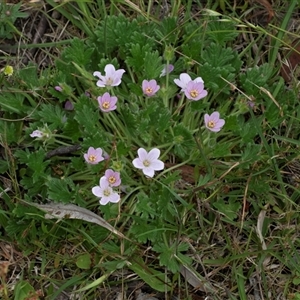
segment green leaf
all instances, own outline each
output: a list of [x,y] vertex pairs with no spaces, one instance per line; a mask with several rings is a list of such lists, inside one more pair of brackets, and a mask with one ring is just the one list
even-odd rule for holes
[[76,263],[77,267],[83,269],[90,269],[91,265],[91,255],[88,253],[84,253],[86,254],[81,254],[78,258],[77,256]]
[[[299,285],[300,283],[300,277],[295,277],[295,279],[294,277],[292,281],[294,285]],[[300,293],[299,295],[299,300],[300,298]]]
[[[121,15],[119,16],[108,16],[104,19],[106,20],[101,21],[100,26],[96,29],[95,33],[97,37],[97,42],[99,49],[103,49],[102,50],[107,56],[111,53],[118,47],[118,43],[117,39],[118,37],[118,33],[114,30],[116,29],[116,25],[123,21],[124,23],[126,20],[125,16]],[[125,26],[123,29],[124,30]]]
[[269,79],[271,74],[270,69],[270,64],[266,63],[260,66],[255,66],[252,68],[247,68],[246,72],[239,75],[240,79],[243,90],[246,94],[250,96],[259,97],[260,99],[260,94],[261,92],[259,88],[262,87],[266,87],[266,84]]
[[210,40],[211,40],[220,45],[225,45],[226,42],[230,41],[234,41],[239,34],[240,33],[236,30],[235,25],[231,20],[227,19],[212,18],[212,19],[208,21],[208,25],[206,33],[209,41]]
[[29,157],[28,156],[28,160],[27,164],[30,169],[33,170],[33,174],[32,177],[33,183],[35,183],[40,180],[40,178],[44,176],[45,170],[49,163],[48,161],[44,161],[45,157],[45,152],[43,149],[39,149],[38,151],[31,153]]
[[73,38],[71,45],[67,48],[65,50],[63,54],[65,56],[66,60],[72,62],[72,63],[82,67],[85,67],[89,65],[91,60],[91,56],[94,50],[94,49],[89,46],[85,45],[84,41],[77,38]]
[[216,68],[218,67],[222,69],[226,68],[228,72],[232,73],[238,71],[239,71],[242,62],[239,57],[237,52],[235,51],[231,48],[230,47],[226,48],[222,47],[222,46],[215,43],[211,43],[203,52],[202,57],[203,62],[207,62],[210,66]]
[[72,202],[73,196],[72,190],[73,191],[75,190],[75,186],[73,182],[70,178],[56,179],[58,178],[47,178],[49,179],[45,182],[48,188],[48,198],[57,202],[70,203]]
[[180,157],[184,159],[185,158],[187,158],[187,155],[190,156],[190,154],[195,148],[195,141],[193,137],[193,135],[184,125],[180,124],[179,124],[174,127],[173,132],[174,132],[173,141],[175,145],[174,149],[176,154]]
[[162,292],[168,291],[172,290],[168,283],[164,283],[166,278],[165,274],[145,265],[145,264],[141,259],[137,259],[137,262],[132,262],[127,266],[134,272],[145,282],[152,288],[155,290]]
[[140,213],[140,217],[146,220],[155,216],[158,216],[155,210],[155,207],[153,207],[153,203],[149,200],[151,199],[145,194],[146,193],[140,192],[137,196],[136,213]]
[[[151,51],[151,47],[147,44],[142,45],[138,44],[131,44],[130,47],[130,52],[131,56],[128,57],[125,61],[129,67],[130,67],[136,72],[140,72],[140,73],[144,71],[145,58],[146,53],[150,53]],[[148,65],[150,63],[148,62],[147,62]]]
[[234,82],[236,75],[239,71],[242,63],[238,56],[237,52],[230,48],[224,48],[221,46],[214,43],[210,43],[203,52],[202,57],[203,66],[201,68],[201,74],[200,74],[204,81],[207,88],[217,93],[221,92],[228,94],[231,92],[231,86],[227,82],[222,79],[223,78],[229,82]]
[[1,158],[0,163],[0,174],[4,174],[9,168],[9,165],[7,160],[2,160]]
[[158,228],[162,225],[158,223],[157,219],[152,221],[153,222],[142,220],[141,218],[135,217],[131,217],[136,221],[135,226],[132,227],[131,234],[141,243],[145,243],[148,241],[146,240],[151,241],[155,243],[162,240],[162,231]]
[[79,125],[77,121],[70,117],[67,117],[67,121],[63,129],[63,135],[67,136],[71,138],[73,142],[77,142],[82,136],[82,133],[79,127]]
[[191,264],[191,259],[190,259],[179,252],[186,251],[189,249],[189,245],[185,243],[179,244],[175,243],[169,246],[164,245],[166,244],[160,243],[156,243],[158,244],[154,245],[153,250],[159,253],[160,265],[162,266],[166,266],[171,272],[175,274],[175,273],[179,272],[181,263],[187,264]]
[[19,280],[14,289],[14,299],[17,300],[21,300],[32,299],[32,297],[35,297],[36,293],[35,294],[35,290],[27,281]]
[[74,106],[75,110],[75,120],[77,120],[79,125],[83,132],[84,132],[89,135],[95,132],[95,124],[98,124],[100,116],[99,115],[99,109],[96,108],[93,104],[91,100],[87,101],[86,97],[85,99],[81,98]]
[[242,205],[234,200],[236,199],[230,198],[230,199],[226,204],[223,199],[218,199],[218,201],[214,203],[213,204],[213,205],[218,211],[224,215],[229,219],[232,221],[237,217],[237,213],[241,206]]
[[24,101],[24,97],[22,93],[16,93],[8,92],[10,93],[2,92],[1,91],[0,98],[0,109],[11,113],[16,113],[20,115],[23,115],[24,107],[23,103]]
[[51,125],[52,124],[55,129],[57,129],[61,128],[64,124],[64,120],[65,114],[62,109],[62,108],[57,105],[51,104],[42,104],[40,109],[37,113],[38,116],[34,115],[32,116],[39,120],[41,119],[45,123],[49,125]]
[[137,121],[137,114],[139,110],[139,107],[133,103],[129,103],[131,104],[125,104],[120,107],[120,113],[125,124],[124,124],[131,136],[135,136],[136,135],[136,131],[138,127],[139,123]]
[[216,143],[211,152],[211,153],[214,158],[223,158],[230,155],[231,153],[231,147],[230,143]]
[[19,70],[19,74],[18,74],[21,80],[26,84],[28,88],[35,90],[41,89],[41,87],[38,76],[37,66],[30,63],[28,66],[23,68]]
[[260,145],[249,143],[246,146],[246,147],[242,153],[241,159],[243,163],[243,168],[248,168],[253,162],[257,161],[259,156],[258,156],[262,148],[262,146]]
[[160,27],[155,30],[155,32],[157,39],[163,40],[165,44],[175,44],[177,40],[177,36],[179,33],[177,19],[177,17],[164,17],[160,23],[158,24],[159,26]]
[[259,123],[261,122],[257,119],[258,120],[251,120],[246,123],[242,126],[240,128],[240,135],[242,138],[242,142],[245,144],[251,143],[254,139],[254,137],[258,134],[256,130],[254,129],[256,128],[254,122],[259,122]]
[[1,138],[9,145],[13,143],[19,143],[20,141],[23,137],[23,122],[13,122],[1,120],[0,125],[0,131],[2,135],[2,137]]
[[154,51],[156,52],[146,52],[144,59],[145,76],[144,74],[144,76],[150,80],[151,79],[157,78],[160,75],[162,67],[162,59],[158,51]]

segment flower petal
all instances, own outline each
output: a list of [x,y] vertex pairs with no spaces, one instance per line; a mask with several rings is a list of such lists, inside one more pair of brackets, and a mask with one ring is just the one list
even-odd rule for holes
[[102,189],[98,186],[96,186],[92,188],[92,192],[95,196],[100,198],[101,197],[103,196]]
[[216,126],[220,128],[224,126],[225,124],[225,120],[221,119],[219,119],[216,125]]
[[102,197],[99,202],[101,205],[107,205],[105,204],[109,203],[109,197]]
[[154,171],[152,167],[145,167],[147,168],[144,167],[142,171],[143,171],[143,172],[146,176],[153,177],[154,175]]
[[181,73],[179,78],[180,78],[181,81],[187,83],[193,80],[191,78],[187,73]]
[[141,161],[145,161],[143,160],[147,159],[148,155],[148,152],[143,148],[139,148],[137,152],[139,157]]
[[135,168],[142,169],[146,166],[143,165],[143,162],[139,159],[141,158],[135,158],[132,162]]
[[219,112],[213,112],[210,116],[210,118],[214,121],[218,121],[220,117],[220,116]]
[[210,118],[208,114],[205,114],[204,117],[205,124],[207,124],[209,122]]
[[111,189],[107,180],[105,176],[104,176],[100,178],[100,186],[103,190],[106,189]]
[[148,154],[148,158],[151,162],[155,160],[157,160],[160,155],[160,150],[156,148],[153,148]]
[[95,71],[93,74],[93,76],[95,76],[101,78],[101,73],[99,71]]
[[114,77],[115,69],[114,65],[110,64],[107,64],[104,69],[106,74],[106,77]]
[[96,84],[98,87],[105,87],[106,86],[104,82],[102,80],[98,80]]
[[142,90],[144,91],[148,86],[148,81],[147,80],[143,80],[142,85]]
[[204,85],[204,82],[202,78],[200,77],[196,77],[198,78],[194,79],[194,82],[202,82]]
[[183,83],[178,79],[174,79],[174,83],[181,88],[183,88],[185,86],[184,83]]
[[151,168],[152,168],[156,171],[163,170],[164,168],[164,163],[162,161],[158,160],[155,161],[151,163]]
[[120,197],[119,194],[115,193],[112,193],[109,197],[109,201],[113,203],[116,203],[120,201]]

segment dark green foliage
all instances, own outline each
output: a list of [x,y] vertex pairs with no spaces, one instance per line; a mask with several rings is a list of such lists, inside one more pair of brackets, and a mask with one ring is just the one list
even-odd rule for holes
[[235,25],[232,20],[227,19],[229,20],[213,18],[210,20],[208,20],[208,25],[206,30],[206,34],[208,38],[208,41],[212,41],[220,45],[225,46],[226,42],[231,42],[235,40],[239,34],[237,30],[235,29]]
[[[298,161],[300,111],[297,88],[287,88],[282,78],[276,75],[271,64],[251,65],[250,45],[241,50],[235,44],[243,27],[237,27],[234,18],[206,17],[213,11],[203,10],[200,14],[182,22],[176,18],[166,17],[160,22],[153,22],[143,17],[106,16],[98,20],[95,32],[83,40],[75,38],[56,61],[55,66],[42,71],[30,64],[9,76],[0,73],[1,96],[0,144],[3,149],[0,153],[0,190],[3,206],[0,210],[0,225],[5,227],[7,238],[18,242],[17,247],[40,256],[40,249],[51,249],[50,269],[68,270],[67,275],[80,272],[82,279],[76,288],[97,296],[99,284],[112,279],[115,285],[116,270],[130,269],[155,289],[168,293],[170,289],[174,292],[184,268],[191,268],[194,278],[203,283],[203,295],[207,288],[201,263],[210,274],[213,283],[225,278],[232,285],[218,299],[226,298],[239,299],[237,289],[245,290],[244,278],[250,278],[254,269],[262,273],[262,285],[266,284],[264,254],[272,263],[272,256],[277,246],[275,239],[282,239],[281,230],[295,231],[299,201],[297,167],[290,166],[291,161]],[[47,220],[43,213],[30,205],[51,201],[86,208],[103,219],[104,224],[113,226],[114,230],[108,230],[92,220]],[[100,206],[98,197],[92,192],[108,168],[121,173],[121,186],[111,188],[120,195],[120,202]],[[154,177],[150,178],[132,164],[139,148],[160,150],[160,160],[164,162],[164,169],[155,171]],[[202,77],[208,95],[198,101],[191,101],[173,81],[185,72],[193,79]],[[93,71],[99,71],[104,77],[106,64],[126,70],[118,86],[97,87]],[[217,111],[226,122],[219,132],[210,131],[204,124],[204,115]],[[107,92],[118,98],[116,110],[108,112],[101,111],[97,98]],[[153,97],[145,97],[142,88],[142,81],[154,79],[161,88]],[[92,165],[84,157],[90,147],[102,149],[104,160]],[[76,8],[90,8],[81,12],[80,19],[96,3],[78,2]],[[166,76],[160,76],[165,64],[174,64],[174,71]],[[265,222],[262,231],[268,250],[262,249],[262,238],[258,233],[260,221]],[[75,150],[50,155],[62,147]],[[74,109],[65,110],[66,100],[74,104]],[[74,280],[75,276],[69,281],[54,283],[62,287]],[[40,130],[40,136],[30,137],[31,132]],[[207,289],[212,296],[217,285],[213,284],[213,289]],[[88,258],[88,264],[78,263],[84,258]],[[288,278],[289,270],[284,270],[284,278]],[[262,220],[263,209],[268,217]],[[49,270],[42,264],[44,274]],[[236,284],[237,269],[240,282]],[[219,268],[215,276],[213,266]],[[276,257],[276,265],[282,257]],[[105,194],[112,193],[108,187]]]
[[216,43],[212,43],[206,47],[201,58],[201,61],[203,64],[200,69],[200,75],[203,79],[207,87],[216,93],[224,93],[229,94],[231,90],[230,83],[235,81],[235,76],[239,73],[242,63],[238,56],[238,54],[230,48],[224,48]]

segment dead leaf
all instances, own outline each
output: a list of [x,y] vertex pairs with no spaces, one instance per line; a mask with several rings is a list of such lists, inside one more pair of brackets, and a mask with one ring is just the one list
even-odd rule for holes
[[89,210],[72,204],[63,204],[51,202],[47,204],[41,204],[30,203],[26,202],[27,204],[32,205],[45,212],[46,212],[45,217],[47,219],[60,219],[58,220],[67,219],[77,219],[96,224],[103,227],[107,229],[121,238],[129,240],[129,239],[102,218]]
[[297,73],[297,69],[299,65],[300,61],[300,47],[299,40],[295,40],[291,45],[292,49],[287,53],[284,56],[283,63],[280,72],[281,75],[284,79],[286,83],[289,83],[292,79],[293,77],[297,77],[299,70]]
[[258,216],[257,224],[256,228],[256,232],[259,238],[262,245],[263,250],[266,250],[267,248],[265,243],[264,240],[262,232],[263,226],[264,221],[266,213],[266,210],[261,210],[261,211]]
[[[266,214],[267,204],[262,211],[259,213],[257,221],[257,225],[255,228],[257,234],[259,238],[262,245],[262,249],[265,250],[267,249],[266,242],[265,244],[264,238],[262,233],[263,227],[264,222]],[[270,257],[268,256],[264,259],[263,264],[264,268],[265,267],[269,264],[270,260]]]
[[268,14],[268,20],[267,25],[270,22],[275,15],[274,11],[272,6],[268,0],[254,0],[254,2],[256,2],[261,5],[264,6]]

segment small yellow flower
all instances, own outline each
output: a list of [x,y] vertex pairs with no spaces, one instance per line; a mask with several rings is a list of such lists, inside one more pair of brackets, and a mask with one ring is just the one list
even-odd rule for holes
[[12,75],[14,71],[13,67],[8,65],[8,66],[5,67],[3,72],[4,72],[5,75],[10,76]]

